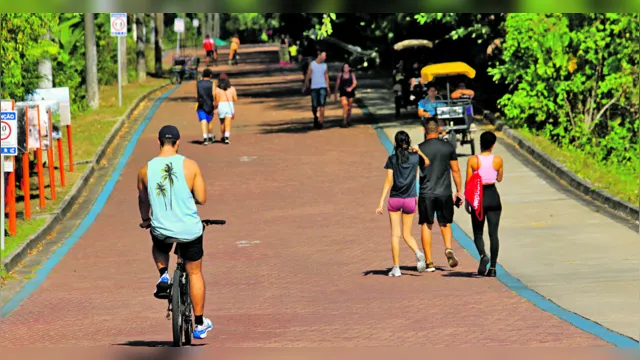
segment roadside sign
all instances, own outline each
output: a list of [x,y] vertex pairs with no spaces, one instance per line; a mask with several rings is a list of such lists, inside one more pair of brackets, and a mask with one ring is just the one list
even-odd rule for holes
[[111,13],[111,36],[123,37],[127,37],[127,13]]
[[17,142],[18,136],[17,127],[17,111],[2,111],[0,117],[0,123],[1,133],[0,137],[1,147],[0,155],[8,155],[13,156],[17,155]]
[[194,18],[192,21],[193,25],[193,27],[197,28],[199,25],[199,20],[198,18]]
[[174,32],[178,33],[182,33],[185,31],[185,27],[184,20],[183,18],[175,18],[174,23]]

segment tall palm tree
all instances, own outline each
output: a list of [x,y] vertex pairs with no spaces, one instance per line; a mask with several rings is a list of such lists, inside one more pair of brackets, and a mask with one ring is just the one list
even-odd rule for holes
[[156,196],[160,196],[163,198],[165,207],[165,210],[167,210],[166,198],[167,194],[167,190],[164,184],[165,183],[159,182],[156,185],[155,189],[156,191]]
[[174,172],[173,164],[171,163],[167,163],[163,169],[162,171],[163,175],[161,179],[162,179],[163,182],[168,182],[169,186],[170,207],[172,210],[172,189],[174,184],[177,177],[177,175],[175,171]]
[[137,13],[135,17],[135,22],[137,26],[136,43],[137,74],[138,78],[138,82],[142,82],[146,81],[146,66],[145,43],[145,36],[143,31],[144,27],[145,17],[145,13]]

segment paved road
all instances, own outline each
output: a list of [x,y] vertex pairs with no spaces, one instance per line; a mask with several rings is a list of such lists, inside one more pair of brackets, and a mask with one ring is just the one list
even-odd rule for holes
[[391,263],[388,218],[374,213],[383,179],[383,165],[387,154],[371,127],[356,109],[357,125],[349,129],[338,128],[340,109],[332,103],[327,115],[336,119],[325,131],[311,131],[309,101],[299,95],[300,74],[280,74],[271,77],[232,79],[241,97],[229,147],[218,143],[205,148],[189,142],[201,138],[193,111],[193,83],[186,83],[164,102],[138,143],[130,161],[102,212],[98,215],[90,229],[53,270],[42,286],[3,322],[0,341],[7,346],[84,346],[115,345],[148,346],[170,344],[170,323],[164,319],[167,304],[152,297],[157,274],[151,259],[149,234],[137,228],[139,220],[134,179],[138,168],[157,153],[157,129],[166,124],[176,124],[182,131],[183,143],[180,152],[202,164],[210,201],[200,210],[202,217],[228,219],[227,227],[208,229],[205,238],[204,272],[207,283],[206,315],[216,326],[204,343],[213,346],[469,346],[488,345],[535,346],[608,346],[604,342],[533,306],[495,280],[469,277],[478,264],[456,244],[461,264],[454,272],[447,268],[440,234],[434,234],[435,273],[416,274],[412,253],[403,246],[401,256],[406,276],[390,279],[386,274]]

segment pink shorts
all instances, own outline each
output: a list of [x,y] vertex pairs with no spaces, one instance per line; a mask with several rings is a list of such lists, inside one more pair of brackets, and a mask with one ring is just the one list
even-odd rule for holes
[[389,198],[388,205],[388,212],[397,212],[401,211],[405,214],[414,214],[416,210],[416,198]]

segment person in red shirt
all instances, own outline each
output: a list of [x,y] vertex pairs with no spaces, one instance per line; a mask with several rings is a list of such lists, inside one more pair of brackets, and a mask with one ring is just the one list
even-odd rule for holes
[[209,60],[213,58],[214,66],[217,64],[217,53],[214,41],[207,34],[203,42],[203,46],[206,53],[205,57],[205,61],[207,68],[209,65]]

